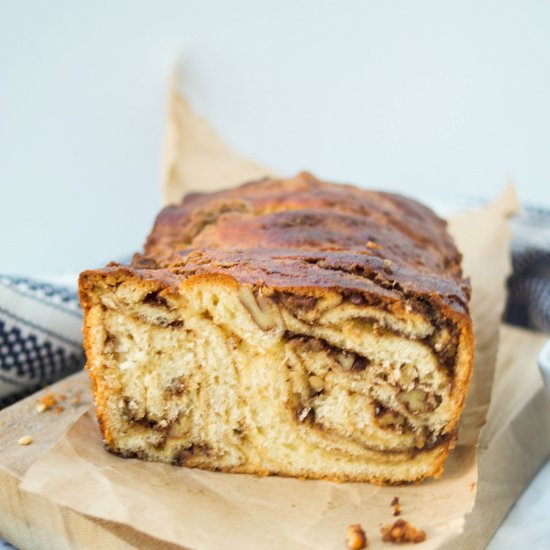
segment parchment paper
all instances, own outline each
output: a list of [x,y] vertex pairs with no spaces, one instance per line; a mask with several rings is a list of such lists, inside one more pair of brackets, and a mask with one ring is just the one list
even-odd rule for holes
[[[347,525],[360,522],[367,531],[371,548],[388,547],[381,542],[380,526],[395,521],[390,504],[394,495],[400,498],[403,518],[426,530],[428,539],[416,548],[437,548],[462,533],[465,517],[474,507],[477,483],[476,445],[489,406],[498,341],[499,322],[504,300],[504,281],[509,268],[508,252],[509,236],[505,218],[516,206],[515,193],[510,189],[486,209],[451,220],[450,229],[464,255],[464,271],[472,277],[473,291],[472,311],[476,341],[474,375],[462,420],[458,444],[447,462],[444,475],[439,479],[402,487],[378,487],[374,485],[257,477],[206,472],[114,457],[104,451],[93,413],[85,414],[55,446],[32,466],[21,483],[24,490],[36,492],[84,514],[127,524],[154,537],[190,548],[210,549],[277,548],[343,548]],[[233,154],[218,138],[206,122],[193,113],[186,102],[173,91],[170,100],[165,166],[166,201],[171,202],[190,190],[209,190],[226,184],[264,175],[266,170]]]
[[174,72],[169,91],[165,141],[163,160],[163,190],[164,204],[174,204],[179,202],[185,193],[192,191],[212,191],[237,185],[246,181],[251,181],[272,174],[271,170],[243,157],[236,155],[219,137],[207,121],[192,110],[185,99],[178,93],[178,73]]

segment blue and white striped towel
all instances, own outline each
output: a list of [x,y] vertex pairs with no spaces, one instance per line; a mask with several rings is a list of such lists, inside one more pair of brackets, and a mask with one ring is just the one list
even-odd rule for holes
[[27,394],[74,372],[83,366],[85,361],[83,352],[81,331],[82,317],[76,290],[68,287],[16,276],[0,275],[0,407],[8,405]]

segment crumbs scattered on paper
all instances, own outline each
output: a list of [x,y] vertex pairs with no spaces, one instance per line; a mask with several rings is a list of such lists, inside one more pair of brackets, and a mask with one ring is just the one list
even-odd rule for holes
[[419,543],[426,540],[426,533],[422,530],[418,529],[408,522],[403,519],[398,519],[392,524],[381,527],[382,539],[385,542],[398,543]]
[[347,548],[350,550],[361,550],[367,547],[368,543],[365,531],[363,529],[360,524],[353,524],[348,527],[347,531],[346,540]]
[[64,394],[56,394],[51,392],[44,395],[38,399],[36,407],[36,412],[41,413],[52,409],[58,413],[63,412],[64,408],[60,403],[60,401],[65,401],[66,398]]

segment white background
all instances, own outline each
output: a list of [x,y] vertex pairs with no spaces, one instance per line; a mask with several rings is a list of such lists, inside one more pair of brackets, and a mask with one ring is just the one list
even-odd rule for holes
[[512,178],[524,201],[550,206],[550,2],[542,0],[445,2],[441,1],[232,1],[32,2],[0,0],[0,272],[39,274],[75,271],[125,255],[140,246],[160,205],[160,168],[166,88],[171,68],[182,53],[184,58],[184,92],[198,111],[207,116],[233,148],[289,175],[306,168],[326,178],[423,196],[450,197],[460,195],[493,196]]

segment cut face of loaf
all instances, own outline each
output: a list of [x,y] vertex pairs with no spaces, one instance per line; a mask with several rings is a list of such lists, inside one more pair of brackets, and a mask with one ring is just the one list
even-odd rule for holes
[[[237,233],[243,235],[242,225],[250,222],[249,215],[228,207],[186,241],[181,238],[184,230],[169,223],[172,241],[180,238],[182,253],[174,257],[175,245],[166,246],[167,234],[160,219],[142,256],[137,256],[132,267],[116,266],[82,273],[80,281],[81,300],[85,314],[85,343],[89,371],[94,383],[98,417],[108,449],[120,455],[221,471],[392,483],[418,480],[441,473],[445,458],[456,437],[457,425],[471,372],[472,350],[472,325],[462,302],[468,291],[436,273],[421,268],[422,278],[396,256],[391,239],[372,247],[372,222],[363,242],[364,257],[348,242],[345,250],[326,252],[319,246],[308,249],[243,246],[238,250],[220,245]],[[309,232],[302,215],[301,238],[288,226],[288,240],[304,238]],[[265,217],[262,230],[280,241],[267,221],[272,211],[253,215]],[[324,185],[303,175],[312,192]],[[462,283],[460,275],[448,259],[448,271]],[[441,252],[441,266],[457,249]],[[204,222],[200,209],[194,210],[197,224]],[[357,239],[364,238],[361,227],[356,227]],[[252,213],[258,203],[251,200]]]

